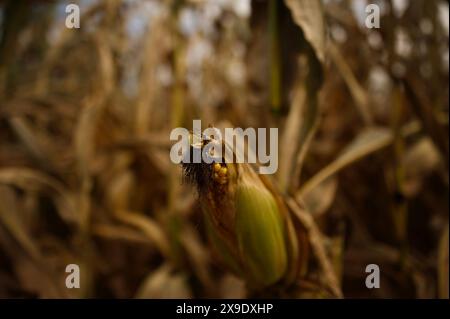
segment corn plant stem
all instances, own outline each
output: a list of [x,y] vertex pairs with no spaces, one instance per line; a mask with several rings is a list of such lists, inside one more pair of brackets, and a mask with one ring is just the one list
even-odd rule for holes
[[[179,34],[177,28],[178,14],[183,2],[182,0],[176,0],[172,3],[171,22],[172,33],[174,34],[174,43],[172,64],[174,71],[174,84],[172,89],[171,104],[172,109],[170,123],[172,128],[181,126],[183,120],[184,98],[183,77],[184,79],[183,56],[184,53],[182,39]],[[176,200],[180,193],[179,174],[179,170],[171,170],[167,180],[169,192],[168,199],[168,228],[171,247],[171,255],[176,265],[181,263],[181,253],[182,248],[180,240],[182,222],[177,214]]]
[[394,169],[394,193],[399,195],[394,198],[393,208],[392,212],[398,239],[400,244],[401,256],[400,262],[403,268],[406,264],[407,252],[407,232],[408,210],[407,203],[403,195],[404,172],[404,168],[401,162],[401,158],[403,157],[404,149],[404,138],[401,133],[401,121],[403,109],[403,96],[399,87],[397,87],[394,94],[394,106],[392,110],[391,121],[392,130],[394,135],[392,148],[394,153],[393,159]]
[[352,70],[340,51],[336,44],[332,43],[330,46],[330,54],[331,58],[339,71],[347,86],[352,96],[356,106],[356,108],[360,115],[366,125],[373,125],[373,120],[372,115],[369,108],[369,99],[368,95],[366,91],[361,85],[358,81]]
[[270,57],[270,103],[272,111],[276,113],[280,110],[281,106],[281,71],[279,31],[278,20],[278,0],[269,0],[268,4],[269,18],[268,24],[269,26]]
[[439,298],[449,299],[449,279],[448,281],[449,275],[448,261],[449,251],[449,228],[447,222],[447,226],[443,233],[439,244],[438,259],[438,264],[437,268],[438,274],[438,294]]

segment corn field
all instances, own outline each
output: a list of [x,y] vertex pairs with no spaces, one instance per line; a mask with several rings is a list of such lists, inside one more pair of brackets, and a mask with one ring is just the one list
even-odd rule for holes
[[[448,298],[449,192],[448,86],[449,82],[449,1],[440,0],[128,0],[29,1],[0,0],[0,298]],[[192,130],[193,120],[201,120],[203,128],[278,128],[277,168],[275,174],[259,174],[258,163],[177,164],[170,160],[172,129],[179,127]],[[75,290],[67,287],[68,265],[78,266],[79,282]],[[206,147],[211,138],[190,136],[190,150]],[[367,285],[370,268],[380,271],[378,287]],[[79,26],[71,26],[69,5],[79,9]]]

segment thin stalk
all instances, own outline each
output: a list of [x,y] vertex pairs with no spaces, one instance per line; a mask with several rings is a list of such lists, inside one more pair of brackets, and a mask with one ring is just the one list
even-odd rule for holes
[[278,0],[270,0],[268,4],[268,15],[269,17],[268,22],[269,26],[270,58],[270,101],[271,109],[276,113],[280,111],[281,105],[281,72],[280,49],[279,31],[278,10]]
[[403,195],[404,174],[404,168],[401,162],[404,152],[404,138],[401,132],[401,120],[404,108],[403,105],[404,102],[402,93],[398,86],[394,92],[394,106],[392,112],[392,130],[394,134],[394,138],[392,147],[394,154],[394,169],[394,183],[393,190],[395,195],[393,204],[392,215],[395,224],[396,234],[400,244],[401,255],[401,259],[400,261],[402,266],[406,265],[407,251],[407,235],[408,213],[407,203]]
[[[171,99],[171,113],[170,124],[172,128],[182,126],[184,102],[184,75],[183,58],[184,52],[182,40],[177,29],[177,24],[179,11],[183,3],[181,0],[175,0],[172,4],[171,26],[174,37],[174,44],[172,65],[174,72],[174,82]],[[177,264],[181,264],[181,248],[180,236],[182,224],[180,217],[176,212],[177,208],[176,203],[180,193],[179,174],[177,170],[173,169],[168,175],[168,187],[169,191],[168,198],[168,224],[171,244],[172,256]]]

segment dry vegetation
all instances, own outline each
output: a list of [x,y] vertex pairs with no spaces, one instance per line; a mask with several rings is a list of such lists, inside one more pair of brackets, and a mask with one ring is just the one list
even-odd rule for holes
[[[1,1],[0,76],[0,297],[140,297],[144,298],[185,297],[249,297],[245,283],[221,266],[208,246],[201,211],[194,188],[182,183],[182,169],[169,160],[169,131],[178,126],[191,128],[193,119],[200,119],[207,125],[241,127],[279,127],[279,171],[272,178],[297,221],[305,227],[311,251],[309,271],[295,292],[285,291],[272,295],[284,297],[317,297],[448,298],[448,2],[439,0],[377,1],[382,7],[381,28],[369,30],[360,23],[361,15],[353,10],[365,1],[253,0],[249,14],[234,1],[169,0],[153,1],[109,0],[81,1],[81,29],[65,29],[64,1]],[[72,262],[81,265],[81,290],[65,288],[65,267]],[[381,289],[368,290],[365,286],[365,265],[375,263],[381,267]],[[442,12],[447,12],[447,27],[442,21]]]

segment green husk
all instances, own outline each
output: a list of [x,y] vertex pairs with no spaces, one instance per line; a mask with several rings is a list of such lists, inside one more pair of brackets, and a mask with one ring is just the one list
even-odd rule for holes
[[274,198],[266,189],[251,185],[238,185],[236,192],[236,214],[235,229],[239,252],[245,268],[246,275],[250,281],[256,285],[261,285],[265,286],[273,284],[280,280],[285,273],[287,268],[287,253],[284,233],[285,231],[282,218]]

